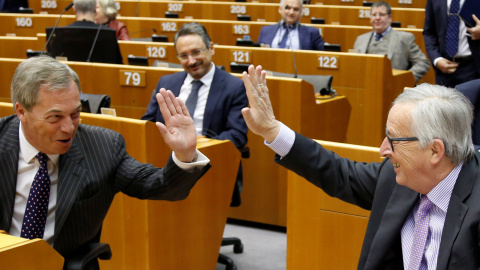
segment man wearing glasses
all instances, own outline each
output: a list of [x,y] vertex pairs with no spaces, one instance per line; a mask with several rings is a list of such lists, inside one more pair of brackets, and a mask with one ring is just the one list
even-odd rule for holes
[[[242,149],[247,143],[247,127],[241,113],[241,109],[249,105],[242,80],[216,67],[212,61],[214,53],[214,45],[203,25],[196,23],[187,23],[182,26],[174,37],[174,45],[179,60],[185,71],[172,74],[161,77],[153,94],[147,110],[141,119],[156,122],[165,122],[156,100],[156,94],[163,88],[170,90],[185,103],[194,122],[197,135],[220,140],[230,140],[238,149]],[[241,189],[241,167],[240,167],[236,188]]]
[[472,106],[468,99],[455,89],[434,85],[424,84],[405,90],[394,102],[387,119],[386,128],[387,137],[381,143],[380,154],[386,158],[380,163],[366,163],[351,161],[323,148],[320,144],[293,131],[275,119],[268,95],[264,70],[250,66],[248,75],[244,72],[243,77],[250,106],[241,111],[250,130],[264,138],[267,145],[277,153],[275,161],[303,177],[332,196],[371,211],[357,269],[480,269],[479,241],[480,231],[480,155],[474,151],[471,136]]
[[373,31],[358,36],[354,45],[354,50],[359,53],[378,54],[385,55],[391,60],[392,68],[402,70],[411,70],[417,83],[430,69],[430,63],[424,54],[415,42],[415,36],[411,33],[393,30],[391,26],[392,21],[391,6],[387,3],[383,1],[376,1],[371,8],[371,16],[370,20]]

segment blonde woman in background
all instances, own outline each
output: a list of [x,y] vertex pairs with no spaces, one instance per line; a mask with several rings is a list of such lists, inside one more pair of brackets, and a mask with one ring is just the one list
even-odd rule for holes
[[97,0],[96,14],[95,21],[96,23],[105,25],[112,29],[116,30],[116,34],[117,40],[130,40],[128,30],[125,24],[117,20],[116,19],[117,13],[117,9],[116,9],[114,0]]

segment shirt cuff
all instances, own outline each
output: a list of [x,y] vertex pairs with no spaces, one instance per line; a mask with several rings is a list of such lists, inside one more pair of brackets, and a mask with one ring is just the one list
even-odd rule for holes
[[272,143],[268,143],[265,139],[264,143],[276,153],[280,156],[283,157],[287,155],[291,149],[295,140],[295,132],[288,127],[282,123],[281,124],[281,128],[279,133]]
[[442,59],[445,59],[443,57],[439,57],[435,59],[434,59],[433,63],[434,67],[437,67],[437,63]]
[[190,163],[186,163],[181,161],[176,157],[174,152],[172,152],[172,158],[176,165],[182,169],[185,170],[191,170],[197,168],[202,168],[207,165],[210,161],[208,158],[197,149],[196,150],[196,154],[197,156],[196,161]]

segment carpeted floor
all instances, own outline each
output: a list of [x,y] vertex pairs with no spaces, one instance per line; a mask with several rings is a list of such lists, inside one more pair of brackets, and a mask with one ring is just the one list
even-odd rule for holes
[[[233,251],[233,246],[227,246],[221,247],[221,253],[233,259],[236,265],[238,270],[286,270],[286,234],[285,229],[286,228],[241,222],[234,220],[229,220],[225,228],[224,237],[236,237],[240,238],[244,246],[244,252],[241,254],[235,254]],[[216,270],[225,270],[225,265],[217,264]]]

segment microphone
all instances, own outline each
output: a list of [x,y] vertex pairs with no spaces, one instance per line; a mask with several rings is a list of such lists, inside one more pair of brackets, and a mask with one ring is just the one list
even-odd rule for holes
[[[292,78],[297,78],[297,69],[296,62],[294,54],[293,45],[290,35],[290,31],[287,23],[286,27],[288,34],[287,33],[290,43],[290,45],[292,56],[294,67],[294,77]],[[295,25],[297,25],[296,23]],[[287,6],[288,8],[288,5]]]
[[136,8],[135,17],[139,17],[138,16],[140,5],[141,0],[139,0]]
[[86,61],[86,62],[90,62],[91,57],[95,46],[101,29],[102,25],[103,24],[99,24],[98,26],[96,35],[93,42],[92,46],[90,50],[89,55]]
[[51,33],[50,34],[42,51],[41,54],[44,54],[45,52],[46,47],[50,40],[53,35],[54,32],[57,27],[58,24],[63,14],[71,8],[73,7],[74,3],[72,2],[60,13],[59,17],[56,22],[56,23],[53,28]]

